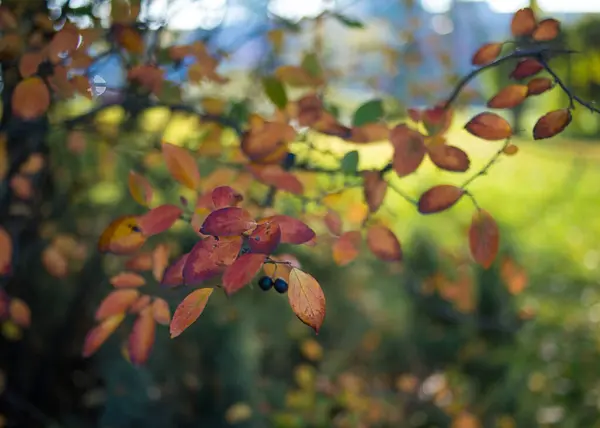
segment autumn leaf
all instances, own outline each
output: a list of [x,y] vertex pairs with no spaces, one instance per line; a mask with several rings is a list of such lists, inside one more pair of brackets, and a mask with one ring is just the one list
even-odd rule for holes
[[464,194],[464,190],[453,185],[438,185],[431,188],[422,194],[418,202],[418,209],[421,214],[431,214],[446,210],[454,205]]
[[540,22],[535,30],[532,35],[532,38],[537,41],[546,42],[553,40],[560,34],[560,23],[557,19],[548,18],[550,19],[545,19]]
[[527,59],[520,60],[514,70],[510,73],[510,77],[514,79],[519,80],[532,76],[538,73],[544,69],[544,66],[538,61],[532,58],[525,58]]
[[432,162],[441,169],[456,172],[464,172],[468,170],[470,166],[470,160],[466,152],[457,147],[444,144],[439,145],[432,145],[427,147],[427,151]]
[[116,219],[104,230],[99,239],[98,244],[98,250],[103,253],[108,252],[119,255],[130,254],[136,251],[145,243],[146,239],[140,227],[139,218],[134,216],[121,216]]
[[486,43],[478,49],[478,51],[473,55],[472,60],[472,65],[478,66],[482,66],[488,64],[492,62],[500,55],[502,49],[503,43]]
[[394,152],[392,164],[398,176],[403,177],[413,173],[421,164],[426,154],[426,147],[424,143],[424,138],[422,134],[409,128],[405,125],[397,125],[391,132],[390,137],[390,141],[394,147]]
[[371,213],[376,212],[381,206],[385,198],[386,192],[387,194],[388,184],[383,178],[380,171],[376,170],[364,171],[362,174],[364,182],[363,183],[363,187],[364,197]]
[[57,248],[53,244],[44,249],[41,256],[41,260],[43,265],[49,274],[56,278],[63,278],[67,276],[68,272],[68,261],[66,256]]
[[367,231],[367,245],[373,254],[378,258],[384,261],[400,261],[402,258],[402,251],[400,243],[393,232],[387,227],[380,225],[373,225]]
[[324,222],[327,228],[333,235],[338,236],[342,234],[343,228],[343,224],[342,220],[340,216],[337,212],[330,210],[329,209],[324,218]]
[[249,283],[260,270],[264,263],[266,255],[258,253],[248,253],[239,257],[232,265],[228,266],[223,275],[222,279],[223,283],[223,287],[228,295],[235,293]]
[[252,165],[248,168],[257,179],[264,184],[271,186],[283,191],[298,195],[302,195],[304,192],[304,186],[294,174],[285,170],[279,165]]
[[533,10],[528,7],[519,10],[514,14],[511,23],[511,32],[513,36],[517,37],[530,36],[535,30],[537,25],[535,16]]
[[143,206],[148,207],[151,202],[153,194],[153,191],[151,186],[147,179],[134,171],[130,171],[128,178],[128,186],[130,193],[135,201]]
[[157,281],[161,281],[164,275],[164,273],[168,265],[169,252],[169,248],[166,244],[162,243],[157,245],[152,253],[152,272],[153,276]]
[[317,335],[323,323],[326,311],[326,299],[319,283],[309,274],[299,269],[295,268],[290,271],[289,279],[288,300],[291,308],[298,318],[304,323],[314,329]]
[[183,273],[185,264],[190,253],[185,253],[178,258],[166,268],[160,283],[164,286],[169,287],[175,287],[184,284],[184,277]]
[[259,222],[257,226],[247,239],[248,245],[252,253],[259,253],[268,255],[274,252],[281,242],[281,230],[278,222],[268,221]]
[[138,314],[142,312],[145,308],[149,307],[152,301],[152,300],[151,296],[150,296],[146,294],[139,296],[137,300],[131,305],[128,311],[129,313],[134,314]]
[[229,186],[219,186],[212,190],[211,196],[214,206],[216,209],[232,206],[236,206],[243,200],[243,196],[238,192]]
[[502,109],[507,108],[513,108],[522,103],[527,98],[528,92],[528,86],[519,84],[511,84],[502,89],[493,97],[488,101],[487,106],[490,108]]
[[205,244],[201,240],[191,250],[184,263],[182,273],[185,284],[197,284],[215,277],[220,274],[222,270],[212,257],[212,253],[210,249],[206,248]]
[[507,155],[510,156],[515,155],[518,151],[519,150],[517,146],[513,144],[508,144],[507,146],[503,148],[502,152]]
[[12,240],[10,236],[6,230],[0,225],[0,276],[10,274],[12,269],[11,268],[12,257],[13,249]]
[[155,297],[152,303],[152,308],[154,320],[158,323],[164,325],[169,325],[170,321],[170,309],[168,304],[165,300],[161,298]]
[[24,120],[33,120],[45,114],[49,107],[51,99],[49,89],[40,77],[27,77],[18,83],[15,88],[12,95],[12,111],[14,115]]
[[205,308],[209,298],[214,290],[211,288],[202,288],[193,291],[184,298],[177,307],[170,323],[170,335],[172,339],[178,336],[193,323],[197,320]]
[[148,307],[141,311],[134,323],[132,330],[129,336],[128,347],[129,358],[134,365],[139,365],[144,364],[147,360],[155,340],[156,323],[154,319],[152,307]]
[[447,106],[444,100],[433,107],[423,110],[421,116],[422,122],[430,138],[445,133],[449,128],[452,123],[453,114],[453,110]]
[[361,233],[357,231],[349,231],[344,233],[337,239],[333,245],[333,258],[336,264],[340,266],[345,266],[354,260],[359,255],[359,248],[362,238]]
[[131,288],[143,286],[146,282],[143,276],[133,272],[123,272],[110,278],[109,282],[116,288]]
[[488,112],[484,112],[477,115],[470,120],[465,127],[466,130],[473,135],[483,139],[493,141],[506,139],[512,135],[512,129],[507,120],[494,113]]
[[169,204],[164,204],[152,209],[145,214],[139,217],[139,226],[143,234],[147,237],[161,233],[167,230],[179,219],[183,212],[181,208],[175,205]]
[[499,247],[499,230],[497,224],[491,215],[485,210],[479,209],[474,213],[469,230],[469,243],[471,253],[475,261],[486,269],[490,267],[497,255]]
[[538,120],[535,125],[533,131],[533,136],[535,140],[550,138],[560,133],[569,125],[572,120],[571,109],[561,109],[547,113]]
[[222,236],[239,235],[255,228],[257,224],[249,212],[244,209],[236,207],[225,207],[214,211],[208,215],[203,224],[200,231],[203,235]]
[[125,318],[125,313],[118,313],[120,314],[113,315],[107,318],[101,323],[88,332],[85,338],[83,348],[82,354],[84,358],[88,358],[97,351],[100,347],[119,326]]
[[194,158],[188,150],[168,143],[162,143],[162,153],[166,163],[167,168],[174,179],[183,185],[193,190],[199,189],[200,183],[200,176],[196,160]]
[[139,291],[136,289],[130,288],[132,289],[120,289],[113,291],[106,296],[96,311],[95,319],[99,321],[103,320],[111,316],[121,313],[125,313],[133,303],[137,300],[140,295]]
[[14,323],[21,327],[26,328],[30,326],[31,322],[31,311],[28,305],[22,300],[18,298],[14,297],[10,300],[8,311],[10,318]]
[[527,83],[528,91],[528,96],[541,94],[553,88],[554,84],[552,80],[548,78],[543,77],[539,77],[531,80]]
[[279,226],[281,230],[281,243],[285,243],[299,245],[309,242],[316,236],[314,231],[302,221],[286,215],[273,215],[262,220],[276,222]]

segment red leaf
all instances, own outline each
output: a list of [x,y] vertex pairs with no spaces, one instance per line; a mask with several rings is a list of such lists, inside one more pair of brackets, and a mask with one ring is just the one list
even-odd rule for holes
[[175,205],[169,204],[164,204],[152,209],[139,218],[139,226],[145,236],[149,237],[163,232],[169,229],[179,218],[183,212],[181,208]]
[[141,312],[134,323],[133,328],[129,337],[128,346],[129,355],[131,362],[135,365],[139,365],[144,364],[147,360],[155,340],[156,323],[154,319],[152,308],[148,307]]
[[216,209],[221,208],[233,206],[237,206],[243,199],[243,196],[238,192],[229,186],[219,186],[214,189],[211,194],[212,201]]
[[552,80],[548,78],[544,77],[539,77],[533,79],[529,81],[527,85],[528,89],[528,96],[541,94],[553,88],[554,84]]
[[388,183],[383,178],[380,171],[375,170],[371,171],[363,171],[364,189],[364,197],[371,213],[376,212],[381,207],[388,189]]
[[155,321],[160,324],[165,325],[169,325],[170,321],[170,309],[168,304],[165,300],[161,298],[155,297],[152,306],[153,316]]
[[190,253],[186,253],[181,256],[177,259],[170,265],[166,268],[161,281],[161,285],[169,287],[173,287],[184,284],[184,278],[183,274],[184,266]]
[[161,281],[163,277],[165,270],[168,266],[169,252],[169,247],[165,244],[158,244],[152,253],[152,270],[153,276],[157,281]]
[[457,147],[444,144],[439,145],[432,145],[427,148],[430,159],[435,165],[444,170],[456,172],[464,172],[468,170],[470,166],[470,160],[468,156],[464,151]]
[[333,235],[338,236],[342,234],[343,228],[343,223],[341,218],[337,212],[330,210],[329,209],[324,218],[324,222],[328,229]]
[[213,288],[202,288],[193,291],[185,297],[181,303],[177,306],[170,324],[170,335],[172,339],[178,336],[193,323],[194,323],[201,314],[205,308],[209,298],[213,292]]
[[184,284],[197,284],[215,277],[220,274],[222,270],[212,257],[212,250],[207,248],[204,242],[200,241],[191,250],[185,262],[183,269]]
[[326,311],[326,300],[321,287],[317,281],[311,275],[296,268],[290,271],[289,278],[288,301],[293,311],[302,322],[314,329],[317,335],[323,323]]
[[367,245],[374,255],[380,259],[386,261],[400,261],[402,258],[402,252],[400,243],[393,232],[385,226],[380,225],[370,226],[367,232]]
[[333,258],[336,264],[340,266],[346,265],[353,261],[359,255],[359,248],[362,238],[361,233],[357,231],[349,231],[344,233],[337,239],[333,245]]
[[418,202],[418,209],[420,213],[427,214],[436,213],[447,209],[454,205],[461,198],[464,193],[464,190],[458,187],[451,185],[438,185],[431,188],[422,194]]
[[219,236],[226,236],[239,235],[256,227],[257,224],[250,213],[244,209],[236,207],[226,207],[214,211],[205,219],[200,232],[206,235]]
[[129,308],[138,298],[140,294],[137,289],[119,289],[108,294],[101,303],[96,312],[95,317],[96,320],[100,321],[114,315],[126,312]]
[[488,101],[487,106],[490,108],[502,109],[507,108],[513,108],[522,103],[527,98],[528,92],[528,88],[526,85],[516,84],[511,84],[502,89],[493,97]]
[[136,273],[130,272],[123,272],[110,278],[110,284],[117,288],[138,287],[145,285],[145,279],[140,275]]
[[503,43],[487,43],[482,46],[479,49],[472,58],[472,64],[476,66],[482,66],[488,64],[492,62],[500,55],[502,49]]
[[11,237],[8,233],[4,228],[0,226],[0,276],[7,275],[11,273],[11,265],[13,249]]
[[240,236],[232,236],[230,237],[222,237],[217,239],[213,237],[208,237],[204,241],[211,253],[211,259],[219,266],[227,266],[232,264],[237,258],[243,246],[243,238]]
[[136,314],[140,313],[141,312],[150,305],[151,301],[152,301],[150,296],[145,294],[143,295],[142,295],[133,303],[129,309],[129,313]]
[[514,14],[511,23],[511,32],[513,36],[517,37],[530,36],[534,31],[536,27],[536,19],[533,10],[528,7],[519,10]]
[[569,125],[572,120],[572,115],[570,109],[561,109],[547,113],[538,120],[533,129],[533,135],[535,140],[550,138],[560,133]]
[[491,215],[487,211],[479,209],[475,212],[469,230],[469,243],[471,253],[475,261],[486,269],[490,267],[497,255],[499,247],[499,230],[497,224]]
[[228,295],[231,295],[249,283],[260,270],[265,261],[265,254],[248,253],[241,256],[231,265],[224,272],[222,280],[223,282],[223,287]]
[[144,206],[148,207],[151,202],[153,194],[152,188],[150,184],[146,178],[132,170],[129,172],[128,183],[128,187],[131,195],[135,201]]
[[253,253],[259,253],[268,255],[273,253],[277,248],[281,241],[281,230],[277,222],[269,221],[265,221],[263,222],[259,222],[256,228],[248,238],[247,242],[250,249]]
[[518,62],[518,63],[514,70],[511,72],[510,77],[514,79],[519,80],[532,76],[538,73],[544,69],[544,67],[541,63],[534,59],[530,58],[526,58]]
[[483,139],[493,141],[506,139],[512,135],[512,129],[509,123],[504,118],[494,113],[488,112],[484,112],[477,115],[470,120],[465,127],[466,130],[473,135]]
[[121,313],[109,317],[87,333],[84,343],[82,354],[85,359],[95,353],[100,347],[117,328],[121,324],[125,317],[125,313]]
[[125,262],[125,268],[129,270],[140,271],[147,271],[152,269],[152,253],[145,252],[135,255]]
[[400,177],[406,176],[414,172],[421,165],[426,153],[426,148],[422,134],[409,128],[405,125],[397,125],[391,132],[390,141],[394,147],[393,168]]
[[445,102],[442,102],[433,107],[425,109],[422,114],[423,125],[424,125],[430,137],[431,137],[445,133],[449,128],[452,122],[452,118],[453,114],[451,109],[446,106]]
[[198,169],[197,162],[188,150],[168,143],[162,143],[162,151],[166,164],[167,168],[174,179],[192,190],[197,190],[200,185],[200,175]]
[[535,30],[532,35],[532,38],[537,41],[547,42],[555,39],[560,33],[560,23],[557,19],[548,18],[550,19],[545,19],[540,22]]
[[313,230],[303,222],[295,218],[285,215],[275,215],[262,220],[276,222],[279,226],[281,230],[281,243],[287,243],[297,245],[303,244],[309,242],[316,236]]
[[300,195],[304,194],[304,189],[303,185],[295,175],[290,172],[286,171],[279,165],[253,165],[248,167],[253,175],[262,183],[293,194]]
[[22,300],[15,297],[10,300],[8,310],[11,320],[17,325],[26,328],[30,326],[31,320],[31,311],[28,305]]

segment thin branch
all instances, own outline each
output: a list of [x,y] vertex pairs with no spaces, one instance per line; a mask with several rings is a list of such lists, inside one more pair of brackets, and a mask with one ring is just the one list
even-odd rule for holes
[[483,168],[476,173],[464,182],[461,187],[464,189],[470,184],[477,178],[481,176],[486,174],[490,168],[494,165],[510,142],[510,138],[507,138],[502,146],[483,167]]

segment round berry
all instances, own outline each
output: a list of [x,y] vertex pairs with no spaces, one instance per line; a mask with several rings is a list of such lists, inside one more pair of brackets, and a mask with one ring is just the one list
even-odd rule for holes
[[272,287],[274,283],[273,279],[267,276],[264,276],[260,278],[258,283],[260,288],[265,291],[267,291]]
[[287,292],[288,288],[288,283],[284,280],[281,278],[279,278],[275,280],[274,285],[275,290],[280,293],[284,293]]

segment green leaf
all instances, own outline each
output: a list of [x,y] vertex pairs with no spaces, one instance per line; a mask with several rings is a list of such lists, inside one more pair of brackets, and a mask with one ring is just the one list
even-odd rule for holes
[[249,115],[249,109],[248,102],[244,100],[232,103],[231,107],[227,116],[239,126],[243,124],[247,123]]
[[348,174],[353,174],[357,172],[358,165],[359,161],[359,152],[355,150],[350,152],[346,153],[341,161],[341,169],[343,173]]
[[286,91],[282,83],[277,79],[273,77],[267,77],[263,79],[263,86],[266,93],[269,98],[273,103],[276,106],[280,109],[284,109],[288,102]]
[[376,99],[378,100],[372,100],[365,103],[358,108],[354,114],[353,120],[352,122],[353,126],[361,126],[368,123],[374,123],[379,121],[384,115],[383,103],[382,100]]
[[310,76],[317,78],[322,75],[322,70],[318,59],[316,53],[308,53],[304,55],[301,65],[302,68],[307,71]]
[[350,18],[345,16],[338,13],[337,13],[332,16],[335,16],[341,23],[350,28],[364,28],[364,24],[361,22]]

